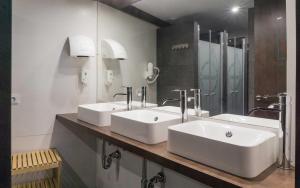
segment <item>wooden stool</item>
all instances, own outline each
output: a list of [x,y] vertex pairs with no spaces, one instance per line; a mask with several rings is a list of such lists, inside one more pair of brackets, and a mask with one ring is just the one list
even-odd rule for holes
[[28,173],[36,172],[53,169],[53,177],[45,179],[22,184],[14,185],[11,187],[16,188],[61,188],[61,166],[62,162],[61,158],[58,153],[55,149],[49,149],[47,150],[37,151],[22,153],[13,154],[11,158],[12,166],[12,176],[15,176]]

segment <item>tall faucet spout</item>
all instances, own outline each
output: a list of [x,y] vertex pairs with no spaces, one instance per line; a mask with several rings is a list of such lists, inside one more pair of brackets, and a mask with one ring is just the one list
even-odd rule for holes
[[124,96],[128,94],[125,93],[117,93],[113,95],[113,98],[116,98],[117,96],[124,95]]
[[162,103],[162,105],[166,104],[168,102],[175,101],[179,101],[180,105],[180,107],[182,118],[182,124],[183,122],[188,120],[188,115],[187,110],[188,112],[187,103],[187,91],[185,90],[174,90],[172,91],[179,92],[180,94],[180,95],[179,99],[164,99]]
[[128,92],[124,93],[117,93],[113,95],[113,99],[114,98],[119,95],[122,95],[127,96],[127,101],[126,99],[127,106],[127,110],[132,110],[132,87],[126,87],[126,91]]
[[[279,112],[279,121],[280,121],[283,134],[283,139],[282,154],[281,158],[279,162],[279,167],[286,170],[291,169],[290,152],[290,148],[287,148],[291,146],[290,139],[291,141],[290,134],[289,132],[288,134],[289,128],[287,126],[286,122],[287,114],[288,97],[286,93],[281,93],[277,95],[278,103],[274,103],[270,105],[266,108],[256,107],[258,108],[254,108],[247,114],[251,114],[252,112],[260,110],[265,111],[272,111]],[[262,96],[258,95],[255,99],[259,101],[262,100],[267,100],[276,96],[272,95],[268,95]]]

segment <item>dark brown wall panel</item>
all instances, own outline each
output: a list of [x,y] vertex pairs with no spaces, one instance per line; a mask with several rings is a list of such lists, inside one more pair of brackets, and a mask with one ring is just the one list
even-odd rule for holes
[[[286,25],[285,17],[286,11],[285,0],[255,0],[254,23],[254,41],[255,53],[254,76],[254,95],[276,94],[282,92],[286,92]],[[255,106],[263,106],[268,105],[255,102]]]

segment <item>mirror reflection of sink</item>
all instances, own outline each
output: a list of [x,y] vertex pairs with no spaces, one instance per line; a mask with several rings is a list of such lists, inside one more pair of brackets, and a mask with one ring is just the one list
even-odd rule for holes
[[[132,101],[132,105],[133,109],[136,109],[141,108],[141,102],[139,101]],[[125,101],[114,101],[116,102],[111,102],[111,103],[119,105],[126,105],[127,102]],[[146,108],[151,108],[156,107],[159,105],[152,103],[146,103]]]
[[234,126],[228,124],[209,121],[193,121],[169,127],[168,134],[168,151],[193,160],[236,175],[245,178],[253,178],[257,176],[269,167],[276,162],[277,156],[275,145],[276,141],[276,137],[274,133],[270,132]]
[[97,103],[95,104],[91,104],[79,105],[78,108],[78,119],[79,119],[88,123],[99,126],[109,126],[111,123],[111,113],[120,111],[124,111],[128,108],[124,105],[120,105],[109,103]]
[[[158,110],[167,112],[176,113],[180,114],[181,113],[181,109],[179,107],[171,106],[163,106],[159,107],[151,108],[154,110]],[[202,110],[201,116],[199,117],[207,117],[205,118],[209,117],[209,111]],[[194,109],[190,109],[189,107],[188,111],[188,115],[191,116],[195,116],[196,114]]]
[[274,128],[278,129],[282,126],[280,126],[280,121],[278,120],[274,120],[270,119],[262,118],[247,116],[231,114],[219,114],[221,115],[212,116],[213,119],[215,119],[227,121],[239,123],[249,124],[251,125],[263,127],[270,128]]
[[133,111],[119,112],[111,114],[111,131],[119,134],[139,141],[148,144],[156,144],[167,140],[168,132],[168,126],[177,124],[181,122],[181,116],[167,113],[154,111],[150,110],[135,110]]

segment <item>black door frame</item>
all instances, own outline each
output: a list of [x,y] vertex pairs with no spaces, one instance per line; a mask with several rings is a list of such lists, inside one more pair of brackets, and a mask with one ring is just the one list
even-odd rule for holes
[[0,168],[1,166],[0,175],[0,187],[6,188],[11,187],[11,164],[10,160],[11,152],[11,99],[11,11],[11,0],[1,0],[0,3],[0,115]]

